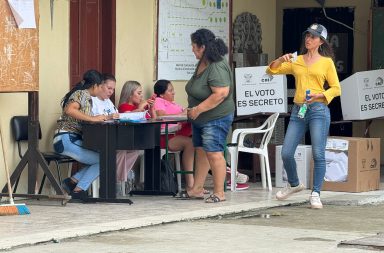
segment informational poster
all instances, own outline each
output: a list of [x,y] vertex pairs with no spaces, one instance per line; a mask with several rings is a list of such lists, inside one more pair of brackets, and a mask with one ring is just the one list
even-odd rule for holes
[[230,10],[230,0],[159,0],[158,35],[158,79],[179,80],[189,80],[193,74],[196,66],[197,61],[192,51],[190,35],[198,29],[202,28],[206,28],[210,30],[218,37],[223,39],[227,46],[229,46]]
[[34,0],[8,0],[9,5],[11,9],[16,22],[18,26],[18,28],[36,28],[35,16],[34,5]]
[[260,67],[253,67],[237,68],[235,69],[236,83],[236,103],[237,115],[248,115],[263,112],[269,112],[273,113],[277,112],[282,113],[287,113],[287,83],[285,75],[270,75],[266,74],[267,66],[262,66]]

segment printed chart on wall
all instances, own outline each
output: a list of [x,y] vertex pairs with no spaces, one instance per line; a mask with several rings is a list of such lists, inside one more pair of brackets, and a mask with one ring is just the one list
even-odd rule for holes
[[38,38],[38,30],[35,23],[35,15],[38,15],[38,1],[29,0],[17,1],[8,1],[0,0],[0,32],[1,36],[0,41],[0,92],[38,91],[39,49]]
[[229,30],[230,26],[231,4],[231,0],[159,0],[158,29],[158,79],[181,80],[189,80],[194,72],[197,61],[192,51],[190,37],[191,33],[201,28],[206,28],[212,31],[218,37],[222,38],[228,46],[230,41]]

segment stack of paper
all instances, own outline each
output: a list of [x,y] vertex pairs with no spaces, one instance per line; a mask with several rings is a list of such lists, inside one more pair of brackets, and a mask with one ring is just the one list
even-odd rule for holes
[[145,120],[146,120],[146,117],[147,111],[143,111],[145,112],[134,112],[120,113],[119,116],[120,120],[136,121]]

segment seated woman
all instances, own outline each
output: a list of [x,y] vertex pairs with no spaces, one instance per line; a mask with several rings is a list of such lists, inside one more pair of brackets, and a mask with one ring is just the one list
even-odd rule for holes
[[120,97],[118,110],[120,113],[129,112],[141,112],[148,111],[147,118],[156,118],[156,113],[153,106],[155,100],[152,98],[143,101],[143,94],[142,88],[140,83],[136,81],[127,81],[123,86]]
[[[192,133],[190,123],[180,123],[177,131],[172,134],[168,135],[168,149],[172,151],[182,151],[182,168],[186,171],[193,171],[194,155],[194,149],[191,137]],[[158,80],[154,85],[154,92],[157,96],[155,100],[155,104],[154,106],[157,116],[171,115],[182,114],[186,114],[186,110],[181,106],[174,102],[175,91],[171,82],[167,80]],[[188,189],[193,186],[194,179],[192,174],[186,174],[186,188]],[[165,136],[161,136],[161,148],[165,148],[166,144]],[[169,126],[170,129],[174,128],[174,126],[170,125]],[[165,128],[165,125],[162,125],[162,128]]]
[[[114,76],[110,74],[103,74],[103,83],[102,88],[104,89],[104,93],[98,96],[92,98],[92,111],[93,115],[107,115],[111,119],[118,119],[119,115],[117,110],[113,103],[110,99],[115,90],[116,84],[116,80]],[[132,168],[141,152],[134,150],[118,150],[116,154],[116,196],[122,196],[125,188],[125,184],[127,181],[128,173]]]
[[[156,118],[156,115],[152,105],[155,101],[153,99],[143,100],[142,89],[140,83],[136,81],[127,81],[123,86],[120,97],[118,109],[119,113],[132,112],[143,112],[148,110],[146,117],[149,118]],[[142,151],[138,151],[126,150],[128,151],[119,150],[117,160],[117,164],[118,168],[125,167],[125,170],[120,170],[118,174],[120,180],[127,179],[128,171],[131,170],[138,155],[142,154]],[[133,161],[132,157],[132,153],[136,155],[136,157]],[[123,155],[123,152],[126,152],[126,155]]]
[[114,76],[110,74],[102,74],[103,82],[101,88],[105,91],[101,94],[97,96],[92,96],[92,114],[95,115],[105,115],[110,116],[107,118],[114,119],[118,119],[119,115],[117,110],[113,103],[110,99],[115,90],[116,84],[116,80]]
[[92,116],[92,102],[91,96],[99,96],[105,91],[101,88],[102,80],[102,76],[97,70],[89,70],[83,74],[83,80],[77,84],[64,97],[61,102],[62,110],[61,120],[58,121],[57,130],[53,140],[54,151],[69,156],[86,166],[69,178],[64,179],[62,183],[63,188],[71,195],[73,199],[84,199],[88,197],[87,190],[91,184],[99,175],[99,154],[92,150],[87,149],[83,147],[82,132],[82,127],[81,122],[85,121],[96,122],[102,122],[109,118],[105,115]]

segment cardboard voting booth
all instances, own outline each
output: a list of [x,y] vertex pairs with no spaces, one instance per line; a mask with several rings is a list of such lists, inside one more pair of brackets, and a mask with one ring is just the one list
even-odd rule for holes
[[[310,177],[310,167],[312,156],[312,146],[308,145],[298,145],[294,155],[297,167],[297,172],[300,182],[304,184],[306,188],[309,188],[310,182],[309,183]],[[280,146],[276,146],[276,160],[275,183],[275,187],[284,187],[287,183],[288,180],[281,156],[282,145],[278,145]]]
[[237,115],[247,115],[262,112],[269,112],[273,113],[277,112],[282,113],[287,113],[287,96],[286,75],[270,75],[266,74],[267,66],[262,66],[260,67],[253,67],[237,68],[235,69],[236,83],[236,101]]
[[[322,190],[329,191],[356,192],[363,192],[375,190],[378,190],[380,186],[380,138],[368,138],[346,137],[328,137],[327,142],[326,151],[337,153],[342,153],[347,156],[346,171],[346,175],[345,180],[337,181],[330,181],[327,178],[328,171],[337,169],[332,163],[340,163],[340,161],[329,159],[326,153],[326,175]],[[311,179],[313,178],[313,163],[311,163]],[[311,187],[313,182],[312,180],[311,180]]]
[[384,117],[384,69],[377,70],[358,72],[345,79],[341,83],[341,102],[343,118],[345,120],[361,120]]

